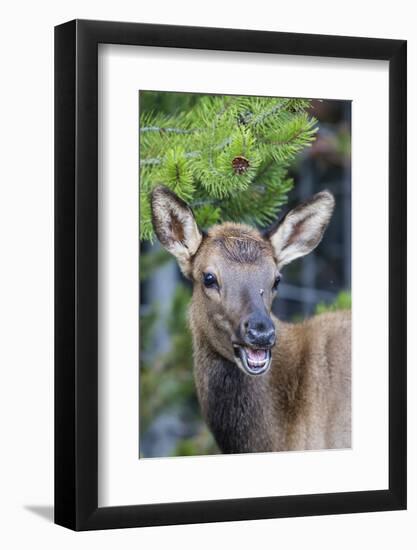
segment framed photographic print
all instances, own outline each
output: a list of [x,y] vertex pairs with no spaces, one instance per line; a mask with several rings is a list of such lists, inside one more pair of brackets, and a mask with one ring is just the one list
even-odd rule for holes
[[393,510],[406,508],[406,41],[76,20],[55,28],[55,208],[56,306],[55,355],[55,522],[68,528],[82,530]]

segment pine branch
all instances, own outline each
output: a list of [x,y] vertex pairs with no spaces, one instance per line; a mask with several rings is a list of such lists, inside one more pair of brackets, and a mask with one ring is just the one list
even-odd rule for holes
[[[271,223],[287,199],[287,194],[294,183],[286,175],[290,163],[298,153],[314,140],[317,127],[315,119],[306,114],[311,102],[301,99],[248,97],[244,96],[194,96],[190,94],[184,100],[190,107],[171,115],[146,112],[141,117],[140,143],[141,239],[151,239],[153,234],[150,218],[149,193],[155,185],[163,183],[172,189],[193,207],[198,223],[205,228],[224,220],[245,221],[261,226]],[[159,94],[157,105],[167,96]],[[182,94],[176,94],[176,99],[182,104]]]
[[155,132],[164,133],[164,132],[180,134],[190,134],[194,133],[199,130],[188,130],[177,128],[170,127],[152,126],[149,126],[140,128],[140,133],[151,132]]

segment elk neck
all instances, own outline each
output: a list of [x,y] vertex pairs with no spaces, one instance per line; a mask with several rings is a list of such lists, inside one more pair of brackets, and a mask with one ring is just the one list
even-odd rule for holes
[[[282,342],[274,349],[272,366],[266,374],[258,376],[250,376],[241,371],[234,361],[227,359],[212,346],[204,328],[204,324],[198,321],[191,308],[191,323],[194,345],[194,371],[198,395],[203,414],[219,446],[223,453],[265,452],[286,447],[291,427],[298,415],[297,406],[301,387],[302,371],[293,350]],[[292,326],[279,323],[280,330],[279,341]]]

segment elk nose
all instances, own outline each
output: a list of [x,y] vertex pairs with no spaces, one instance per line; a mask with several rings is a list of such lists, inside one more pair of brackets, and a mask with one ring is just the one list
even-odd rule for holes
[[270,317],[263,314],[255,314],[257,313],[249,315],[243,323],[242,332],[245,341],[251,346],[266,347],[271,347],[275,342],[275,327]]

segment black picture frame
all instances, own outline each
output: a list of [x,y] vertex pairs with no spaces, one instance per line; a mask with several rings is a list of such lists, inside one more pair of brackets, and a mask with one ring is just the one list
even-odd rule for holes
[[[406,509],[406,41],[212,28],[186,27],[97,21],[75,20],[55,27],[55,509],[55,523],[76,530],[84,530],[332,514]],[[98,325],[98,67],[98,45],[107,43],[212,50],[214,55],[217,50],[379,60],[389,61],[389,488],[385,490],[237,499],[114,507],[98,507],[98,351],[97,347]]]

